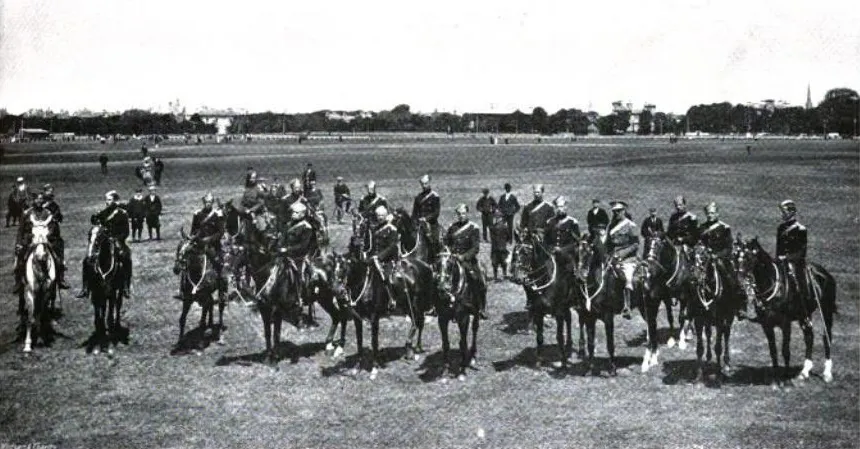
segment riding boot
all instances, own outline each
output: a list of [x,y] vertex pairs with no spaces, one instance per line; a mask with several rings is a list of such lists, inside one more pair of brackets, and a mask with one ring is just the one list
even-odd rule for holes
[[90,293],[87,283],[86,263],[82,263],[82,285],[81,290],[74,296],[80,299],[88,297]]
[[65,265],[61,264],[57,270],[57,286],[61,289],[67,290],[71,288],[67,283],[65,279],[65,273],[66,269]]
[[622,312],[622,317],[629,320],[632,318],[630,300],[630,295],[632,291],[626,287],[623,291],[624,306]]
[[15,275],[15,283],[13,291],[13,294],[17,295],[23,293],[24,289],[24,285],[22,277],[16,272]]

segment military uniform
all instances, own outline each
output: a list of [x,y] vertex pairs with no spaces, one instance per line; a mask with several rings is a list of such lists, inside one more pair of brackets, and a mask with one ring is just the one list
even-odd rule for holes
[[438,194],[430,188],[416,195],[413,202],[412,218],[415,223],[415,228],[418,229],[417,223],[421,218],[425,219],[429,226],[430,236],[428,244],[428,257],[430,261],[434,260],[438,252],[439,234],[439,228],[438,219],[440,212],[441,204],[441,200]]
[[338,222],[341,222],[343,212],[349,213],[351,205],[351,193],[349,187],[345,184],[341,183],[335,185],[333,189],[334,199],[337,210],[337,217]]
[[[144,202],[146,213],[146,222],[148,230],[149,238],[151,241],[153,230],[156,232],[156,240],[160,240],[160,216],[162,212],[162,205],[160,197],[152,191],[150,194],[144,198]],[[128,223],[126,223],[126,227],[128,227]]]
[[681,212],[677,211],[670,216],[666,236],[675,244],[682,244],[689,248],[695,245],[698,240],[698,220],[695,214],[688,211]]
[[375,193],[371,194],[367,194],[360,200],[358,208],[358,213],[362,215],[366,220],[375,221],[375,217],[374,212],[377,207],[382,206],[388,208],[388,204],[386,199],[380,195]]
[[316,174],[314,170],[311,166],[308,166],[302,175],[302,181],[304,192],[306,193],[310,191],[310,185],[311,181],[316,181]]
[[516,196],[513,193],[507,192],[500,195],[498,202],[498,207],[501,212],[508,227],[508,240],[509,242],[513,241],[513,234],[514,226],[513,226],[515,214],[520,211],[521,207]]
[[[124,283],[126,297],[130,286],[131,276],[131,252],[126,241],[129,235],[129,219],[126,211],[116,204],[107,207],[93,216],[93,222],[101,224],[107,233],[113,240],[117,254],[120,261],[126,268],[127,277]],[[83,279],[87,279],[84,275]]]
[[636,259],[638,248],[637,226],[634,222],[625,216],[621,216],[610,221],[607,236],[607,249],[609,253],[619,264],[625,285],[623,293],[624,299],[624,309],[623,314],[625,318],[630,319],[630,293],[633,289],[633,282],[637,264]]
[[288,259],[298,272],[299,276],[295,280],[295,287],[299,297],[299,306],[303,306],[302,296],[301,292],[303,287],[311,277],[310,269],[311,270],[309,258],[316,250],[316,236],[314,228],[307,219],[303,218],[299,220],[291,220],[282,234],[280,243],[281,253]]
[[313,211],[318,211],[320,206],[324,199],[322,192],[319,190],[314,188],[309,190],[305,193],[305,197],[307,201],[309,208]]
[[478,225],[470,221],[464,222],[455,222],[448,229],[445,239],[445,243],[453,255],[458,256],[466,271],[468,281],[471,285],[473,291],[482,302],[480,306],[482,312],[486,306],[486,291],[487,289],[483,274],[477,260],[477,255],[480,249],[480,231]]
[[220,209],[207,208],[203,208],[196,211],[193,216],[190,230],[192,237],[205,245],[204,247],[208,257],[212,260],[218,277],[218,285],[219,293],[224,294],[226,290],[225,274],[223,272],[223,254],[221,242],[225,229],[225,217]]
[[523,238],[531,238],[531,234],[536,234],[537,240],[542,240],[548,220],[553,217],[555,213],[552,205],[542,199],[535,199],[523,208],[521,216],[520,226],[527,235]]
[[794,281],[801,299],[801,303],[805,305],[805,299],[809,296],[806,273],[807,232],[807,228],[798,222],[796,218],[792,218],[780,224],[777,230],[776,247],[776,254],[779,259],[784,259],[785,267]]
[[556,215],[547,222],[545,239],[544,242],[548,247],[555,248],[559,248],[556,254],[563,268],[571,272],[574,268],[573,264],[576,259],[576,254],[581,237],[579,225],[576,219],[566,214],[562,215]]
[[481,214],[482,230],[481,236],[484,241],[488,241],[488,232],[493,225],[493,213],[497,206],[496,200],[492,197],[488,195],[482,195],[477,201],[476,206],[476,210]]

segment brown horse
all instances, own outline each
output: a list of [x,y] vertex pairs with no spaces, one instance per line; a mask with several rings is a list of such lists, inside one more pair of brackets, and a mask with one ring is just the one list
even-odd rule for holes
[[[442,341],[443,365],[442,376],[449,368],[449,324],[452,320],[457,322],[460,337],[459,346],[462,358],[458,368],[455,372],[460,380],[465,380],[466,367],[475,367],[477,352],[477,335],[480,323],[479,314],[481,306],[486,299],[486,292],[476,291],[468,280],[466,269],[449,251],[443,251],[438,254],[438,260],[436,264],[435,277],[439,291],[436,309]],[[468,340],[470,326],[472,331],[471,347],[469,347]]]
[[[207,329],[207,316],[208,318],[208,327],[218,338],[218,344],[223,345],[223,312],[226,304],[224,298],[220,295],[218,302],[219,310],[219,317],[218,328],[214,326],[213,320],[215,302],[212,296],[217,290],[217,274],[212,260],[210,260],[203,245],[189,238],[182,228],[181,233],[182,240],[177,246],[173,272],[180,277],[180,288],[183,304],[179,322],[179,338],[177,346],[182,343],[187,316],[192,304],[196,302],[201,306],[200,329],[203,330]],[[202,339],[199,343],[202,350]]]
[[[771,385],[776,386],[793,383],[786,376],[790,361],[790,345],[792,322],[798,321],[804,336],[805,350],[805,359],[803,367],[796,379],[805,381],[814,365],[811,359],[814,336],[811,318],[817,309],[824,324],[823,338],[825,357],[823,376],[825,383],[833,380],[831,352],[833,317],[836,311],[836,281],[820,264],[808,263],[807,272],[798,274],[807,276],[809,291],[801,293],[790,279],[785,262],[773,259],[761,246],[756,237],[741,243],[739,236],[735,256],[736,275],[749,300],[754,302],[757,313],[757,318],[766,336],[771,357],[774,377]],[[782,353],[784,360],[784,370],[780,371],[774,330],[778,326],[782,332]]]

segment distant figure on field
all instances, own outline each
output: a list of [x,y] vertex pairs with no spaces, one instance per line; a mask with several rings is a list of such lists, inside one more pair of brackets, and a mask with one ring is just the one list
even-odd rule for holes
[[106,176],[107,172],[108,157],[105,152],[101,153],[99,157],[99,161],[101,169],[101,173]]

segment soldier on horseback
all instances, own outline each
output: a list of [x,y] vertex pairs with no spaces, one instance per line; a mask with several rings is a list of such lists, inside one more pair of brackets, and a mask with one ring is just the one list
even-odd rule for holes
[[607,251],[610,256],[610,263],[623,278],[624,284],[623,298],[624,302],[622,316],[626,319],[631,319],[631,309],[630,298],[633,292],[633,286],[634,276],[637,265],[636,256],[639,244],[636,224],[626,215],[627,204],[620,201],[611,202],[611,208],[613,216],[609,224],[609,229],[607,237]]
[[305,197],[302,182],[297,178],[295,178],[290,181],[290,193],[281,197],[280,200],[278,221],[281,225],[280,227],[286,226],[292,219],[292,205],[298,203],[302,204],[306,210],[310,207],[308,201]]
[[55,237],[55,241],[52,245],[56,256],[58,259],[58,287],[62,289],[69,289],[69,285],[65,282],[65,270],[64,253],[65,243],[63,238],[61,237],[59,224],[63,222],[63,215],[61,211],[60,206],[56,203],[54,193],[54,187],[50,184],[43,185],[44,208],[50,212],[54,222],[58,223],[57,230],[57,234]]
[[24,212],[19,228],[15,249],[16,263],[14,271],[15,283],[13,293],[18,294],[23,292],[24,286],[24,266],[30,251],[30,246],[33,242],[33,227],[38,223],[46,223],[48,230],[47,238],[52,250],[52,253],[56,260],[57,285],[65,290],[69,288],[65,282],[64,275],[65,269],[63,259],[64,245],[60,235],[60,229],[58,221],[45,206],[45,195],[41,192],[33,199],[33,206]]
[[534,241],[539,242],[543,241],[545,228],[549,219],[553,217],[554,213],[553,206],[543,200],[544,190],[544,186],[540,184],[533,185],[533,201],[528,204],[522,209],[520,226],[524,241],[529,242]]
[[480,249],[481,231],[480,227],[468,219],[468,207],[461,203],[455,209],[457,219],[448,229],[444,242],[454,258],[463,264],[471,291],[475,293],[481,301],[479,317],[484,320],[488,319],[486,295],[487,288],[482,270],[477,260],[477,255]]
[[299,308],[303,307],[302,290],[313,274],[310,259],[317,247],[315,230],[307,218],[308,207],[301,201],[295,201],[290,206],[290,215],[289,220],[279,242],[279,253],[285,257],[297,274],[294,278],[294,283],[293,287],[297,293]]
[[387,212],[388,206],[387,200],[382,196],[377,194],[376,189],[376,182],[371,180],[366,185],[367,194],[360,200],[358,208],[358,213],[363,216],[364,219],[373,221],[377,217],[376,210],[381,206],[385,207]]
[[338,176],[336,179],[336,183],[333,190],[336,209],[336,217],[339,224],[342,220],[343,213],[349,213],[352,199],[349,187],[344,183],[342,177]]
[[[385,285],[390,285],[391,278],[394,270],[394,266],[399,258],[400,240],[399,230],[392,224],[393,216],[389,214],[387,207],[383,205],[375,207],[375,225],[372,231],[372,242],[366,242],[365,247],[371,246],[373,252],[370,256],[371,262],[379,272]],[[396,302],[394,296],[389,293],[389,309],[392,310],[396,307]],[[392,291],[387,286],[385,290]]]
[[429,225],[428,260],[432,263],[435,259],[438,252],[439,234],[439,230],[438,217],[440,213],[441,204],[441,200],[438,194],[431,188],[430,183],[431,179],[429,175],[425,174],[419,180],[422,190],[414,199],[413,205],[412,218],[415,225],[415,229],[419,229],[418,223],[423,220]]
[[738,319],[743,320],[748,318],[746,300],[746,296],[737,284],[731,259],[733,247],[732,233],[729,225],[719,219],[719,212],[716,203],[711,202],[704,209],[707,220],[698,228],[699,242],[704,245],[720,273],[729,284],[727,288],[743,301],[743,305],[737,312]]
[[[204,251],[207,256],[212,262],[215,271],[219,295],[219,300],[223,300],[227,287],[226,277],[223,271],[224,254],[221,242],[225,229],[225,219],[224,214],[220,206],[214,208],[215,202],[214,197],[211,192],[202,196],[203,207],[195,212],[193,216],[190,231],[192,241],[203,245]],[[176,298],[182,299],[181,292]]]
[[698,240],[698,220],[696,216],[687,210],[687,203],[685,197],[680,195],[674,199],[674,204],[676,211],[670,217],[667,230],[666,235],[672,243],[681,247],[685,256],[689,257],[692,249]]
[[794,285],[797,300],[800,304],[808,322],[807,301],[812,295],[808,287],[806,265],[807,239],[807,228],[797,220],[797,210],[795,202],[791,200],[786,200],[779,204],[783,222],[777,227],[776,248],[777,263],[785,270]]
[[[123,266],[126,277],[123,281],[123,295],[128,299],[131,279],[131,252],[126,242],[129,235],[129,218],[125,210],[119,206],[119,195],[114,189],[105,194],[106,207],[101,211],[91,217],[91,222],[102,226],[113,243],[115,254]],[[85,258],[83,265],[83,271],[82,275],[83,285],[82,290],[76,295],[79,299],[90,295],[87,282],[87,262]]]
[[563,196],[558,196],[554,201],[556,214],[547,222],[544,243],[552,249],[553,254],[560,263],[559,265],[564,268],[564,272],[572,272],[575,268],[574,263],[576,259],[576,254],[581,238],[580,230],[578,221],[567,214],[567,199]]

